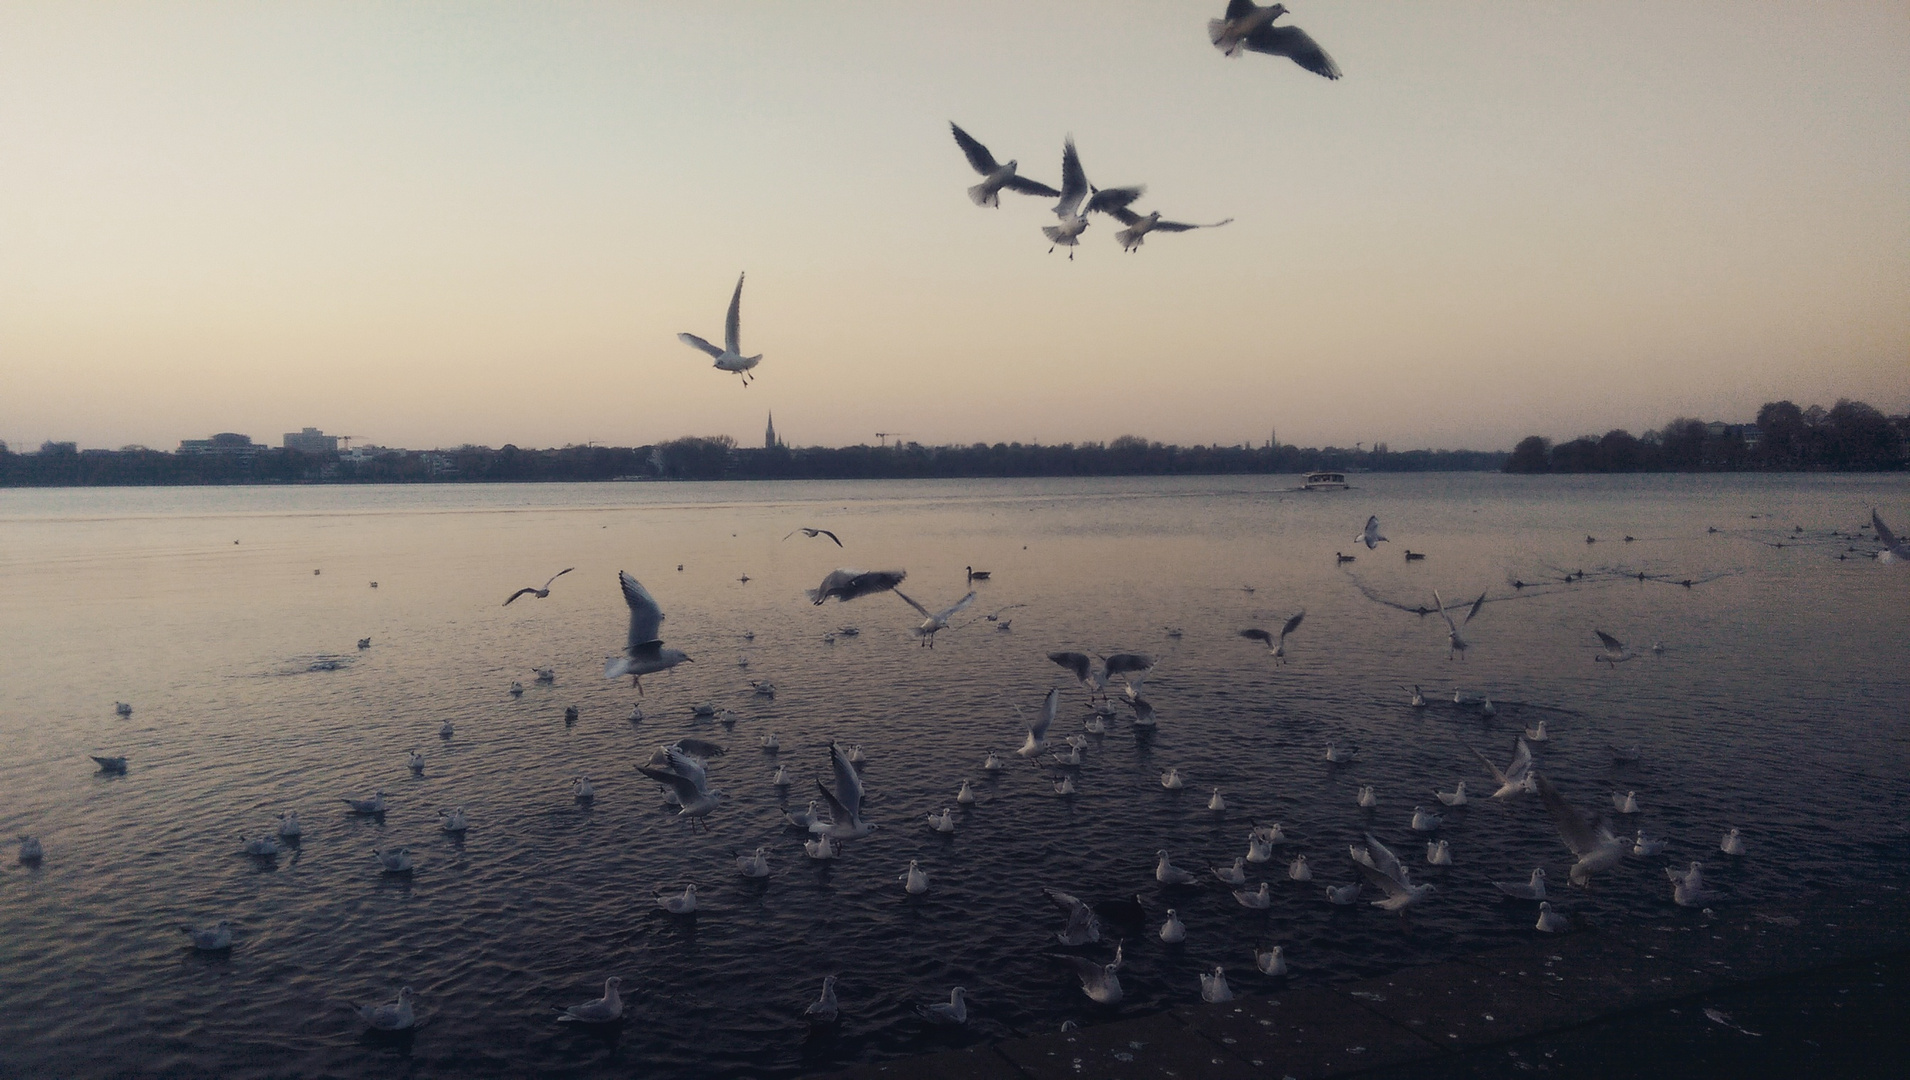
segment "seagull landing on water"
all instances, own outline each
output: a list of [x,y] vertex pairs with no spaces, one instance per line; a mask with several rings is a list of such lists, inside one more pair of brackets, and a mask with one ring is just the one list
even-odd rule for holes
[[1877,539],[1885,548],[1876,555],[1876,560],[1883,563],[1902,562],[1910,562],[1910,544],[1897,537],[1881,519],[1877,511],[1873,509],[1872,524]]
[[728,311],[725,326],[725,346],[719,348],[699,336],[685,332],[678,335],[680,341],[711,356],[717,369],[738,374],[746,388],[753,377],[747,373],[762,360],[762,355],[742,356],[740,344],[740,297],[745,275],[740,274]]
[[1268,631],[1258,628],[1251,628],[1239,631],[1241,637],[1259,641],[1267,646],[1276,663],[1285,664],[1284,640],[1300,626],[1305,616],[1305,611],[1303,610],[1285,622],[1277,638]]
[[1573,885],[1588,886],[1592,874],[1616,865],[1631,847],[1630,843],[1615,837],[1601,815],[1586,815],[1571,804],[1544,778],[1534,774],[1533,784],[1566,845],[1579,858],[1568,874]]
[[1143,245],[1146,235],[1151,232],[1175,233],[1204,228],[1216,228],[1231,223],[1231,217],[1217,222],[1202,224],[1162,220],[1160,213],[1155,211],[1145,215],[1137,214],[1125,208],[1115,208],[1109,212],[1128,227],[1115,233],[1115,238],[1126,252],[1133,252]]
[[1448,627],[1449,645],[1449,661],[1455,657],[1462,657],[1469,646],[1459,632],[1459,626],[1469,623],[1482,607],[1485,599],[1485,593],[1472,603],[1464,619],[1457,623],[1449,615],[1437,590],[1434,590],[1435,604],[1442,619]]
[[550,577],[543,587],[527,587],[520,589],[507,598],[502,606],[508,606],[517,599],[527,594],[539,599],[547,598],[551,590],[551,586],[557,578],[576,569],[572,567],[560,571]]
[[833,819],[829,822],[811,822],[809,831],[824,838],[849,839],[865,836],[876,829],[876,825],[862,821],[860,816],[863,794],[862,782],[847,753],[833,740],[829,746],[836,790],[831,791],[818,780],[816,785],[827,801]]
[[633,685],[642,692],[640,675],[670,670],[682,662],[693,662],[686,654],[678,650],[663,647],[659,633],[664,616],[655,598],[628,572],[619,572],[620,587],[631,615],[628,637],[623,657],[611,657],[605,664],[605,678],[612,679],[627,674],[633,678]]
[[913,631],[925,647],[933,647],[936,633],[948,627],[948,620],[968,607],[976,598],[977,594],[972,590],[952,606],[939,612],[932,612],[897,589],[890,588],[895,594],[924,616],[924,622]]
[[1103,965],[1079,956],[1052,954],[1053,958],[1068,966],[1080,981],[1083,992],[1092,1000],[1100,1004],[1112,1005],[1120,1002],[1124,992],[1116,973],[1123,963],[1122,946],[1118,943],[1113,962]]
[[1035,721],[1030,724],[1026,741],[1016,754],[1029,758],[1037,756],[1047,748],[1047,734],[1057,714],[1059,693],[1059,689],[1051,689],[1046,696]]
[[1622,642],[1603,631],[1595,630],[1601,644],[1601,653],[1594,657],[1594,661],[1606,663],[1614,666],[1618,663],[1628,661],[1637,655]]
[[1096,189],[1087,180],[1071,135],[1064,143],[1063,168],[1063,183],[1054,212],[1059,220],[1059,225],[1043,227],[1042,233],[1051,240],[1050,254],[1057,245],[1070,247],[1069,259],[1073,260],[1073,250],[1088,225],[1087,214],[1094,212],[1111,213],[1125,207],[1144,193],[1144,186],[1103,189]]
[[1535,791],[1531,751],[1523,737],[1517,739],[1514,756],[1506,768],[1502,770],[1477,750],[1467,747],[1485,766],[1499,785],[1491,797],[1497,799],[1510,797]]
[[988,149],[951,121],[950,126],[954,139],[962,150],[972,168],[983,177],[982,182],[968,189],[969,198],[979,207],[999,207],[999,191],[1006,190],[1029,195],[1056,197],[1061,193],[1045,184],[1017,175],[1017,161],[1011,160],[1004,165],[998,164]]

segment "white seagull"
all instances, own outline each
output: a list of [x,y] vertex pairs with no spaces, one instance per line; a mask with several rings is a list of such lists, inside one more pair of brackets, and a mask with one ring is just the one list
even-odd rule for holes
[[1720,850],[1728,855],[1741,856],[1746,853],[1746,846],[1737,827],[1732,827],[1724,836],[1720,844]]
[[1376,548],[1378,542],[1389,542],[1388,538],[1380,534],[1378,521],[1376,515],[1370,516],[1363,529],[1352,538],[1354,543],[1362,543],[1370,550]]
[[1493,882],[1494,887],[1507,896],[1527,900],[1543,900],[1546,896],[1546,876],[1542,868],[1535,868],[1528,882],[1522,883]]
[[964,780],[956,796],[956,801],[958,805],[968,806],[973,805],[977,801],[968,781]]
[[1467,805],[1468,801],[1465,782],[1463,780],[1457,783],[1454,791],[1448,793],[1435,790],[1435,794],[1441,803],[1449,807],[1458,807]]
[[1445,866],[1453,865],[1449,849],[1448,842],[1444,840],[1427,843],[1427,862],[1432,865]]
[[280,838],[291,840],[299,838],[302,834],[302,826],[295,810],[279,814],[277,832]]
[[549,578],[543,587],[527,587],[517,590],[504,602],[503,606],[507,606],[517,599],[528,594],[535,598],[542,599],[547,597],[556,578],[568,573],[576,568],[572,567],[560,571]]
[[1285,664],[1284,642],[1286,638],[1300,626],[1305,616],[1304,609],[1285,622],[1277,637],[1268,631],[1258,628],[1251,628],[1239,631],[1240,636],[1262,642],[1267,647],[1277,663]]
[[831,860],[837,857],[840,847],[831,837],[825,834],[803,843],[806,854],[812,859],[820,861]]
[[[1270,21],[1247,32],[1244,47],[1249,51],[1289,58],[1305,70],[1331,80],[1340,79],[1342,71],[1327,53],[1303,30],[1296,26],[1274,26]],[[1270,9],[1275,12],[1274,18],[1286,13],[1285,5],[1275,4]]]
[[768,863],[766,847],[757,847],[752,854],[735,856],[738,871],[742,876],[752,878],[764,878],[770,875],[770,868]]
[[738,374],[746,388],[753,377],[749,373],[762,359],[762,355],[742,356],[740,342],[740,299],[745,274],[740,274],[728,310],[725,325],[725,344],[721,349],[695,334],[681,333],[677,336],[680,341],[711,356],[717,369]]
[[697,909],[696,886],[692,883],[686,885],[680,894],[657,890],[655,897],[657,906],[668,913],[681,915],[694,914]]
[[964,153],[969,163],[983,178],[981,183],[968,188],[968,196],[978,207],[999,207],[999,191],[1006,190],[1029,195],[1056,197],[1061,193],[1048,185],[1017,175],[1017,161],[1011,160],[1004,165],[997,163],[988,149],[951,121],[950,127],[955,140]]
[[1157,850],[1158,859],[1155,876],[1160,883],[1171,885],[1185,885],[1194,883],[1196,878],[1193,873],[1173,866],[1166,849]]
[[1499,785],[1492,798],[1506,798],[1534,791],[1531,753],[1528,745],[1522,737],[1517,740],[1514,756],[1508,766],[1502,770],[1478,751],[1468,746],[1468,748],[1485,766]]
[[878,827],[862,821],[860,815],[863,793],[861,780],[848,756],[833,740],[830,745],[831,760],[836,789],[831,791],[818,780],[816,784],[830,807],[832,820],[828,823],[816,822],[809,826],[810,832],[836,839],[863,838]]
[[920,895],[926,893],[929,887],[929,878],[925,871],[921,870],[917,860],[911,859],[904,874],[896,879],[905,883],[905,892],[911,895]]
[[932,1004],[923,1009],[923,1015],[934,1022],[960,1025],[966,1023],[967,1015],[965,1000],[966,990],[962,987],[958,986],[952,989],[949,1002]]
[[[1051,689],[1047,694],[1034,722],[1029,725],[1026,741],[1017,752],[1021,757],[1033,758],[1047,748],[1047,734],[1057,714],[1058,708],[1059,689]],[[989,765],[985,760],[984,769],[991,769]],[[992,752],[989,756],[990,761],[995,760]]]
[[414,867],[408,848],[400,848],[392,851],[374,849],[373,854],[379,861],[384,872],[388,874],[409,874]]
[[1263,974],[1270,977],[1284,977],[1289,973],[1282,946],[1275,946],[1268,952],[1255,951],[1256,966]]
[[820,997],[805,1008],[805,1016],[817,1022],[830,1023],[837,1019],[839,1009],[835,988],[838,977],[831,975],[824,978]]
[[1158,933],[1160,938],[1164,943],[1175,944],[1183,942],[1186,934],[1186,928],[1178,917],[1176,909],[1168,908],[1167,917],[1160,928]]
[[1142,216],[1124,207],[1118,207],[1109,212],[1127,227],[1115,233],[1115,239],[1122,245],[1124,252],[1133,252],[1143,245],[1145,236],[1150,232],[1178,233],[1197,229],[1221,227],[1233,221],[1232,217],[1211,223],[1187,223],[1162,219],[1158,210]]
[[441,830],[447,833],[461,834],[467,831],[468,827],[464,807],[458,806],[448,811],[440,810],[439,815],[441,819]]
[[922,645],[933,648],[936,633],[948,627],[948,620],[968,607],[976,598],[977,594],[972,590],[953,605],[939,612],[931,612],[898,589],[892,589],[896,595],[924,616],[924,622],[912,631],[915,636],[922,639]]
[[1288,869],[1288,875],[1290,879],[1299,882],[1311,881],[1314,877],[1304,855],[1295,855]]
[[1664,840],[1652,840],[1646,837],[1642,830],[1637,830],[1632,850],[1632,854],[1639,857],[1648,857],[1661,853],[1666,845]]
[[1270,888],[1269,883],[1262,881],[1257,891],[1234,890],[1233,895],[1237,902],[1242,906],[1250,909],[1263,910],[1270,908],[1271,904]]
[[1064,928],[1056,933],[1057,940],[1063,945],[1074,946],[1100,941],[1101,934],[1099,918],[1090,906],[1072,895],[1050,888],[1044,888],[1043,892],[1053,904],[1067,916],[1067,922]]
[[952,834],[957,830],[952,813],[948,808],[944,808],[939,815],[931,813],[927,815],[929,824],[932,830],[942,834]]
[[1363,886],[1357,883],[1341,886],[1325,886],[1326,897],[1330,903],[1340,906],[1348,906],[1356,902]]
[[1569,927],[1569,923],[1566,917],[1554,911],[1548,902],[1541,901],[1535,926],[1536,930],[1549,933],[1560,933],[1566,931]]
[[[1470,622],[1482,607],[1485,597],[1483,591],[1478,599],[1473,602],[1463,620],[1456,624],[1448,613],[1436,588],[1433,593],[1439,614],[1449,628],[1449,660],[1457,656],[1462,657],[1469,646],[1460,634],[1459,626]],[[1459,692],[1455,691],[1456,704]]]
[[1228,984],[1222,966],[1216,965],[1212,974],[1200,974],[1201,998],[1208,1003],[1219,1003],[1232,1000],[1234,996]]
[[223,951],[231,947],[232,937],[229,922],[222,920],[212,926],[202,928],[182,927],[182,930],[190,936],[193,948],[198,951],[211,952]]
[[1634,814],[1639,812],[1638,802],[1635,798],[1635,791],[1628,791],[1622,795],[1615,792],[1611,795],[1616,812],[1622,814]]
[[623,656],[608,658],[605,667],[605,679],[614,679],[627,674],[633,678],[633,685],[642,693],[640,675],[669,670],[684,662],[695,662],[680,650],[664,647],[660,638],[660,626],[665,617],[654,597],[629,573],[620,571],[619,578],[622,594],[630,612],[630,624]]
[[1087,181],[1073,140],[1071,136],[1065,140],[1062,171],[1063,183],[1054,212],[1059,220],[1059,225],[1043,227],[1042,232],[1051,242],[1050,254],[1057,245],[1070,247],[1069,259],[1073,259],[1073,250],[1088,225],[1087,214],[1096,211],[1110,213],[1127,205],[1145,193],[1143,186],[1097,190]]
[[1231,867],[1210,867],[1212,872],[1219,881],[1230,886],[1240,886],[1246,884],[1245,859],[1237,856]]
[[372,815],[382,815],[386,810],[386,805],[384,799],[385,793],[378,790],[371,799],[361,799],[345,798],[341,800],[347,803],[353,813]]
[[395,1001],[374,1006],[364,1006],[359,1009],[360,1016],[372,1029],[383,1031],[400,1031],[412,1029],[417,1024],[412,1005],[413,991],[408,986],[401,988]]
[[676,745],[662,749],[647,763],[638,767],[638,771],[664,785],[675,795],[681,808],[677,816],[694,820],[706,817],[718,804],[724,793],[719,789],[710,788],[705,764]]
[[605,980],[603,995],[599,998],[560,1009],[556,1021],[601,1024],[613,1022],[622,1016],[623,1006],[619,991],[622,981],[620,977],[612,976]]
[[1883,563],[1902,562],[1910,562],[1910,544],[1898,538],[1881,519],[1877,511],[1873,508],[1872,523],[1877,539],[1885,548],[1876,555],[1876,560]]
[[1415,806],[1411,823],[1411,827],[1414,831],[1425,832],[1437,831],[1443,823],[1443,816],[1421,807]]
[[1548,741],[1549,737],[1544,720],[1539,720],[1536,727],[1525,730],[1525,735],[1529,742],[1539,742]]
[[1601,653],[1593,658],[1596,663],[1601,662],[1613,665],[1633,659],[1636,654],[1622,642],[1601,630],[1594,630],[1601,643]]
[[1672,885],[1674,902],[1680,906],[1689,907],[1703,907],[1714,899],[1716,895],[1705,889],[1700,862],[1692,861],[1686,871],[1680,872],[1667,867],[1665,873]]
[[1066,964],[1079,979],[1084,993],[1094,1002],[1110,1005],[1117,1004],[1124,995],[1117,973],[1123,962],[1122,948],[1118,943],[1113,961],[1104,965],[1096,963],[1084,957],[1056,954],[1054,958]]
[[1352,848],[1354,862],[1368,880],[1387,894],[1385,899],[1373,901],[1372,905],[1391,911],[1402,912],[1408,906],[1424,898],[1437,889],[1432,885],[1412,885],[1408,871],[1391,851],[1368,832],[1366,848]]
[[1592,874],[1616,865],[1631,846],[1615,836],[1600,816],[1587,816],[1573,806],[1542,776],[1534,774],[1534,786],[1566,845],[1579,858],[1570,871],[1570,880],[1574,885],[1587,886]]

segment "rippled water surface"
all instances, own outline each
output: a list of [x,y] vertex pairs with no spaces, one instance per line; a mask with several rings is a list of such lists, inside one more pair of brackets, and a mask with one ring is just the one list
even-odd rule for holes
[[[1490,884],[1545,866],[1573,919],[1608,926],[1680,921],[1660,867],[1700,858],[1727,905],[1820,887],[1899,884],[1906,870],[1910,569],[1843,554],[1872,506],[1910,527],[1910,488],[1901,477],[1554,478],[1367,476],[1349,493],[1294,494],[1288,478],[0,492],[0,830],[42,838],[42,865],[0,864],[0,1074],[51,1074],[783,1076],[1193,1001],[1197,973],[1222,963],[1239,990],[1261,989],[1252,949],[1284,943],[1298,984],[1382,971],[1532,934],[1530,906],[1500,901]],[[1546,720],[1540,770],[1587,808],[1634,789],[1643,812],[1619,824],[1671,840],[1665,857],[1631,860],[1584,891],[1560,887],[1571,858],[1535,801],[1485,802],[1447,816],[1452,868],[1425,867],[1411,809],[1459,780],[1491,790],[1467,743],[1504,761],[1518,731]],[[1018,760],[993,779],[978,767],[987,750],[1011,751],[1048,688],[1065,687],[1056,736],[1081,730],[1087,699],[1046,652],[1151,651],[1158,731],[1137,734],[1124,707],[1090,743],[1073,798],[1053,794],[1057,772]],[[1057,962],[1044,884],[1098,899],[1140,893],[1150,924],[1128,932],[1119,1009],[1091,1005]],[[825,778],[830,739],[861,744],[873,833],[828,865],[805,860],[770,772]],[[962,596],[966,565],[993,572],[974,607],[929,651],[909,636],[914,614],[889,595],[814,608],[800,594],[836,565],[908,569],[904,590],[934,609]],[[617,570],[639,576],[668,612],[663,635],[697,662],[645,680],[645,721],[628,721],[637,692],[600,674],[625,633]],[[704,833],[679,823],[635,765],[657,745],[691,732],[730,745],[711,772],[727,796]],[[1411,919],[1324,902],[1323,885],[1354,880],[1345,848],[1369,828],[1440,888]],[[1272,911],[1248,911],[1216,882],[1167,890],[1152,878],[1156,848],[1193,870],[1243,855],[1251,821],[1279,821],[1296,844],[1250,879],[1272,881]],[[627,1023],[604,1034],[552,1023],[550,1006],[592,998],[607,974],[625,978]],[[1443,624],[1394,606],[1430,605],[1434,587],[1450,601],[1487,592],[1464,662],[1448,661]],[[371,1039],[349,1006],[391,998],[411,985],[428,1022],[407,1040]],[[305,821],[303,843],[270,863],[242,854],[240,841],[291,808]],[[1237,632],[1305,609],[1284,668]],[[932,1030],[915,1011],[961,984],[974,1001],[967,1030]],[[826,973],[840,975],[841,1023],[812,1031],[800,1015]],[[230,954],[194,955],[178,926],[226,919],[236,928]],[[967,778],[981,796],[948,838],[925,827]],[[695,881],[703,908],[692,920],[660,913],[652,890]],[[1645,652],[1614,670],[1594,663],[1597,627]],[[1337,565],[1369,512],[1392,541]],[[768,882],[741,879],[730,851],[770,847]],[[370,851],[408,845],[417,864],[409,878],[385,876]],[[391,807],[382,820],[350,816],[340,799],[384,790]],[[932,875],[929,894],[910,899],[896,879],[912,858]],[[1185,944],[1164,946],[1153,932],[1170,905],[1189,927]],[[462,841],[438,831],[436,811],[458,804],[472,824]],[[1497,717],[1450,705],[1453,689],[1491,694]],[[1751,851],[1735,861],[1716,851],[1726,827],[1741,827]],[[547,599],[501,600],[569,565]],[[739,713],[732,728],[691,717],[701,700]],[[1318,880],[1287,881],[1284,858],[1307,853]],[[98,774],[88,754],[127,755],[125,776]],[[1352,765],[1323,761],[1328,739],[1360,747]],[[798,525],[834,528],[848,547],[795,536]],[[1613,765],[1611,744],[1644,744],[1637,765]],[[577,774],[593,778],[593,806],[570,798]],[[1158,782],[1171,765],[1189,780],[1178,794]],[[1414,683],[1434,705],[1407,708]]]

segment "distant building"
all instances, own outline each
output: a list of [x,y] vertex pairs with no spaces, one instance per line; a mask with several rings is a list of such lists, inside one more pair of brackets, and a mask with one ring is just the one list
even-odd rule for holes
[[766,449],[774,449],[785,444],[779,438],[773,423],[773,409],[769,414],[764,445]]
[[263,447],[255,443],[246,435],[228,432],[216,434],[206,439],[181,441],[176,452],[181,455],[213,455],[250,460],[256,458]]
[[38,454],[46,456],[71,455],[78,454],[77,442],[67,442],[45,441],[41,444]]
[[282,444],[284,448],[312,455],[337,455],[339,437],[325,435],[319,429],[312,427],[304,427],[300,433],[284,433]]

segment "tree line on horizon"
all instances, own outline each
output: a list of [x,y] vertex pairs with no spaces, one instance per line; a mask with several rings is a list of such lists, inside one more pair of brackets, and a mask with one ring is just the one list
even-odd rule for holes
[[648,479],[674,480],[896,479],[1156,475],[1297,474],[1313,471],[1490,471],[1500,469],[1508,456],[1502,451],[1436,450],[1391,451],[1384,443],[1369,448],[1304,448],[1285,445],[1175,446],[1127,434],[1108,443],[925,445],[744,448],[728,436],[686,437],[638,447],[577,446],[543,449],[474,446],[430,451],[388,451],[357,461],[264,446],[247,455],[175,454],[140,447],[79,451],[71,444],[46,443],[39,453],[15,454],[0,441],[0,487],[324,483],[528,482]]
[[1816,404],[1802,409],[1789,400],[1763,404],[1753,425],[1721,425],[1683,416],[1638,437],[1623,429],[1558,443],[1537,435],[1522,439],[1506,459],[1502,469],[1509,473],[1597,473],[1723,471],[1869,471],[1903,469],[1910,460],[1910,417],[1891,418],[1864,402],[1841,399],[1828,410]]

